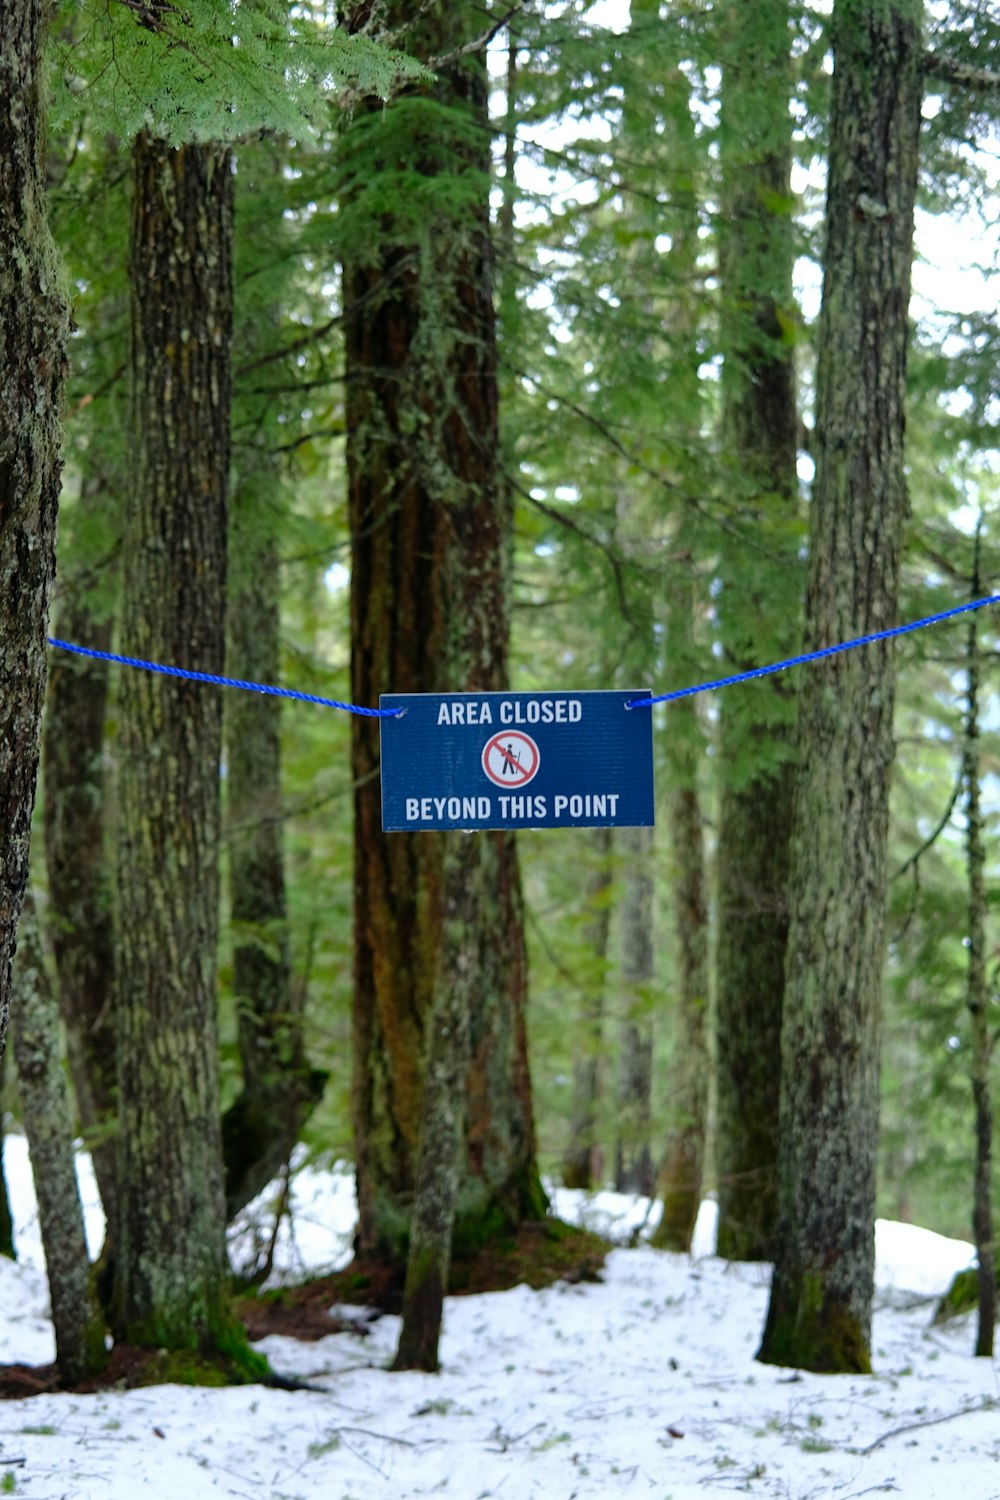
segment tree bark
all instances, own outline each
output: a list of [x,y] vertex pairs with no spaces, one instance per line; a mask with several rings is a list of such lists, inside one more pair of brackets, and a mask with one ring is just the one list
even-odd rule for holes
[[[304,990],[293,985],[286,905],[281,794],[280,699],[265,695],[236,692],[227,699],[227,810],[231,915],[234,931],[233,974],[242,1078],[241,1090],[222,1118],[227,1214],[230,1218],[273,1179],[288,1161],[307,1115],[322,1092],[325,1074],[311,1072],[305,1055]],[[280,681],[279,576],[277,549],[269,510],[279,478],[263,454],[255,474],[246,474],[234,495],[228,620],[229,670],[236,678],[273,683]]]
[[18,955],[14,968],[14,994],[11,1029],[16,1053],[18,1084],[36,1194],[59,1369],[64,1383],[72,1384],[101,1371],[107,1364],[104,1318],[99,1305],[87,1249],[83,1212],[75,1169],[73,1121],[61,1059],[59,1006],[48,975],[35,908],[29,892],[24,902]]
[[[770,1303],[759,1359],[826,1372],[870,1369],[878,1083],[878,1024],[881,988],[894,676],[891,641],[833,656],[808,668],[800,693],[799,764],[791,846],[790,917],[782,1039],[778,1222]],[[916,0],[838,0],[833,14],[834,81],[817,385],[817,462],[806,608],[806,647],[817,649],[895,625],[901,534],[907,506],[903,447],[907,325],[920,116],[921,9]]]
[[60,423],[69,322],[56,254],[48,227],[45,196],[44,35],[45,9],[38,0],[8,0],[0,11],[0,807],[0,1056],[4,1047],[10,1003],[11,967],[18,918],[27,875],[29,841],[39,753],[39,727],[46,677],[46,640],[60,474]]
[[613,829],[599,828],[592,831],[590,845],[593,867],[587,881],[585,896],[586,924],[582,937],[587,967],[583,984],[574,1052],[570,1138],[563,1160],[563,1181],[566,1188],[590,1190],[599,1176],[594,1165],[599,1147],[597,1129],[605,997],[611,912]]
[[7,1185],[4,1165],[5,1145],[4,1115],[6,1103],[4,1089],[5,1059],[0,1057],[0,1255],[16,1262],[17,1256],[14,1238],[14,1224]]
[[[970,1019],[971,1047],[970,1065],[975,1124],[975,1149],[973,1227],[977,1256],[978,1302],[976,1356],[992,1357],[997,1306],[996,1257],[992,1195],[992,1161],[993,1115],[990,1081],[992,1038],[988,1014],[989,992],[986,971],[986,923],[987,901],[984,878],[985,860],[981,790],[979,700],[981,666],[978,611],[969,614],[967,653],[967,688],[964,763],[968,889],[968,960],[966,998]],[[980,563],[982,516],[975,535],[975,556],[971,598],[981,598]]]
[[[499,690],[506,686],[512,510],[498,473],[496,358],[488,216],[489,168],[484,59],[472,54],[445,65],[434,84],[397,97],[389,107],[359,108],[341,139],[341,208],[347,375],[348,480],[352,549],[352,696],[357,703],[376,703],[380,692]],[[422,1059],[437,984],[451,982],[441,971],[442,918],[447,902],[439,835],[385,836],[381,833],[377,724],[357,716],[351,723],[355,783],[354,1111],[359,1209],[358,1250],[400,1262],[408,1233],[424,1099]],[[457,1218],[472,1239],[499,1222],[538,1216],[545,1206],[536,1167],[524,1020],[526,967],[519,872],[513,835],[500,831],[477,837],[484,897],[477,912],[477,1002],[471,1019],[465,1157],[457,1194]],[[401,44],[420,57],[449,52],[480,23],[475,6],[457,3],[425,12],[410,30],[405,6],[386,6],[385,25],[402,24]],[[401,173],[407,185],[391,215],[383,200]],[[356,4],[347,14],[351,30],[365,23],[368,7]]]
[[[720,220],[721,329],[724,357],[722,422],[729,495],[737,501],[736,535],[725,535],[721,545],[720,635],[731,670],[745,670],[790,653],[798,639],[796,460],[797,430],[792,331],[796,323],[791,281],[795,251],[791,204],[790,38],[788,0],[729,0],[722,14],[725,35],[720,142],[724,205]],[[786,939],[794,699],[785,680],[774,677],[722,695],[719,726],[719,774],[722,787],[718,833],[717,1044],[718,1105],[716,1159],[719,1200],[718,1252],[729,1259],[769,1259],[776,1209],[781,1020]]]
[[655,1174],[651,1152],[652,1036],[649,989],[655,972],[652,933],[654,889],[653,874],[653,832],[652,828],[621,829],[616,842],[623,862],[623,892],[619,905],[620,941],[619,996],[621,1016],[616,1102],[617,1120],[615,1186],[618,1192],[651,1195],[655,1186]]
[[[228,1325],[225,1220],[218,1078],[216,996],[221,695],[216,690],[141,671],[122,676],[118,857],[119,1222],[115,1296],[116,1336],[130,1342],[169,1348],[210,1347]],[[223,667],[227,484],[230,426],[231,253],[233,182],[230,152],[201,144],[175,149],[143,133],[135,143],[131,265],[135,478],[126,521],[123,616],[133,650],[142,657],[218,674]]]
[[468,1069],[469,1022],[475,1001],[478,911],[485,894],[479,887],[483,866],[476,843],[479,834],[449,833],[446,838],[443,874],[445,897],[439,955],[440,969],[429,1026],[424,1085],[424,1095],[399,1344],[393,1367],[397,1371],[417,1369],[433,1372],[439,1369],[438,1348],[450,1265],[453,1225],[460,1179],[464,1124],[464,1082]]
[[[675,998],[671,1056],[667,1074],[667,1133],[657,1186],[664,1207],[651,1241],[656,1247],[681,1252],[689,1252],[702,1197],[707,1141],[709,1071],[708,1044],[708,1014],[709,998],[708,905],[702,808],[698,784],[698,767],[705,753],[694,697],[672,705],[669,754],[671,769],[669,799],[672,846],[672,892],[675,930]],[[668,626],[668,640],[674,657],[681,660],[691,652],[693,592],[690,582],[675,588]]]
[[[60,1009],[67,1031],[68,1049],[78,1114],[91,1154],[109,1229],[114,1227],[117,1210],[115,1185],[117,1153],[115,1134],[117,1081],[113,992],[114,960],[113,878],[104,845],[105,786],[104,729],[108,692],[108,664],[60,653],[53,665],[43,735],[45,849],[50,901],[48,922],[57,971]],[[111,649],[112,621],[97,618],[85,599],[73,599],[59,614],[62,637],[104,650]]]

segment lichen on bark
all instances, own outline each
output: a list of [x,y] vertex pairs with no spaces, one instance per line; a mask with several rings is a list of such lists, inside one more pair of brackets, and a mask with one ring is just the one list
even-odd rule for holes
[[47,9],[39,0],[10,0],[0,10],[0,807],[0,1055],[3,1049],[9,1011],[11,967],[18,917],[27,874],[29,840],[39,752],[39,727],[46,674],[46,633],[52,577],[60,469],[60,427],[69,316],[55,248],[49,231],[45,199],[44,26]]
[[[230,1336],[219,1098],[216,993],[221,698],[218,692],[160,675],[132,672],[122,678],[117,856],[118,949],[119,1197],[114,1315],[116,1337],[157,1347],[210,1349]],[[144,134],[135,142],[131,260],[135,474],[124,539],[123,614],[134,650],[145,657],[218,674],[223,664],[230,386],[232,171],[230,152],[211,146],[173,147]]]
[[[894,667],[891,641],[816,662],[804,676],[800,699],[798,772],[791,844],[790,915],[782,1037],[778,1213],[771,1298],[760,1353],[761,1360],[824,1371],[868,1370],[874,1271],[875,1160],[878,1119],[878,1039],[883,957],[889,786],[893,751]],[[896,618],[902,528],[907,506],[903,448],[907,323],[921,102],[921,8],[917,0],[837,0],[832,29],[835,62],[822,305],[818,350],[816,460],[806,612],[806,647],[819,648],[894,626]]]

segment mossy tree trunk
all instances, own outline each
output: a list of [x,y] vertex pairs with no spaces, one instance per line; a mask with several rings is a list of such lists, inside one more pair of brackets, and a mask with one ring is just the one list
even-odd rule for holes
[[[352,552],[352,696],[357,703],[376,705],[380,692],[499,690],[506,686],[511,532],[510,502],[498,474],[496,356],[489,233],[489,160],[484,57],[473,53],[442,67],[434,82],[383,105],[359,106],[341,135],[340,192],[347,386],[347,459]],[[441,967],[444,842],[439,834],[381,834],[377,721],[352,719],[352,756],[355,779],[354,1112],[359,1210],[358,1249],[399,1262],[406,1245],[424,1100],[424,1042],[438,985],[451,982]],[[545,1206],[536,1167],[524,1019],[526,969],[520,882],[513,835],[499,832],[477,836],[484,897],[476,912],[476,1002],[470,1023],[465,1145],[457,1196],[457,1219],[474,1235],[496,1221],[538,1216]],[[425,9],[415,23],[407,6],[388,4],[382,20],[417,57],[450,53],[482,26],[476,6],[457,2]],[[347,12],[351,29],[366,24],[368,5],[356,5]]]
[[[136,670],[121,679],[118,868],[119,1219],[114,1307],[116,1336],[129,1342],[171,1348],[212,1347],[228,1324],[225,1219],[218,1076],[216,996],[221,696],[218,690]],[[133,651],[144,657],[214,674],[223,670],[227,491],[230,436],[231,257],[233,180],[230,152],[203,144],[173,148],[143,133],[135,142],[131,266],[135,475],[125,527],[123,619]]]
[[[796,322],[791,283],[795,249],[791,204],[790,28],[788,0],[728,0],[721,13],[724,36],[721,132],[724,207],[720,219],[721,327],[724,354],[723,415],[728,497],[735,502],[734,529],[722,540],[719,614],[721,637],[732,670],[746,670],[792,652],[799,637],[800,596],[797,586],[796,473],[797,422],[792,335]],[[719,773],[722,785],[718,843],[717,1025],[719,1253],[732,1259],[768,1259],[776,1211],[781,1019],[788,920],[787,889],[792,799],[791,763],[794,698],[785,679],[774,677],[724,694],[720,703]]]
[[[835,655],[805,671],[800,692],[798,775],[791,842],[790,915],[782,1038],[778,1216],[771,1297],[759,1357],[766,1362],[831,1372],[869,1370],[874,1263],[875,1166],[878,1119],[878,1026],[883,961],[888,803],[893,744],[894,665],[891,641]],[[832,25],[834,65],[822,310],[818,345],[816,486],[813,503],[806,619],[806,645],[814,650],[895,625],[901,536],[906,507],[903,435],[910,275],[921,102],[921,8],[917,0],[836,0]]]
[[489,895],[481,889],[483,865],[477,845],[480,834],[448,833],[445,837],[443,872],[444,898],[439,956],[440,974],[430,1015],[424,1069],[424,1102],[416,1167],[400,1337],[393,1368],[398,1371],[416,1369],[433,1372],[439,1369],[439,1343],[451,1255],[453,1225],[461,1170],[470,1018],[475,1002],[477,982],[477,934],[479,906]]
[[600,1177],[595,1165],[598,1151],[598,1113],[600,1090],[600,1063],[603,1047],[604,1009],[611,916],[613,829],[597,828],[589,836],[589,859],[593,862],[585,888],[586,923],[581,937],[586,966],[580,984],[580,1002],[573,1046],[573,1077],[569,1143],[564,1154],[562,1172],[565,1187],[575,1189],[590,1189]]
[[[969,616],[966,662],[967,682],[964,765],[968,891],[968,957],[966,997],[971,1033],[970,1066],[975,1128],[973,1228],[977,1252],[978,1302],[976,1356],[992,1357],[997,1306],[997,1272],[992,1193],[993,1112],[990,1079],[992,1037],[989,1016],[989,986],[986,973],[986,923],[985,854],[981,791],[979,690],[982,663],[979,642],[979,615],[973,611]],[[982,598],[980,567],[982,515],[975,536],[972,599]]]
[[39,753],[39,729],[46,678],[46,639],[60,477],[60,426],[69,321],[54,247],[48,227],[45,196],[44,25],[47,9],[37,0],[10,0],[0,10],[0,807],[0,1056],[4,1046],[10,1003],[11,963],[26,874]]
[[83,1212],[75,1169],[73,1121],[61,1055],[61,1029],[58,1003],[48,974],[35,907],[29,892],[25,899],[14,975],[11,1029],[17,1065],[18,1084],[36,1194],[59,1370],[64,1383],[72,1384],[102,1370],[107,1364],[104,1318],[100,1308],[86,1244]]

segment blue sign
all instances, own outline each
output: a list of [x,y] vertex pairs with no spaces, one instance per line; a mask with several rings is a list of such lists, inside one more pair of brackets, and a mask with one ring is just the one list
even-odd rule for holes
[[380,698],[381,709],[404,709],[403,716],[381,719],[382,824],[384,832],[459,829],[642,826],[654,824],[651,714],[647,708],[628,709],[629,701],[650,695],[642,689],[569,693],[384,694]]

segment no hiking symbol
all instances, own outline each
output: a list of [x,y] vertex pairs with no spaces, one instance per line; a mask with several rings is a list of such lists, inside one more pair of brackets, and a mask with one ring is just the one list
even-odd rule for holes
[[582,692],[561,697],[543,693],[389,694],[380,696],[380,709],[399,715],[380,719],[383,831],[414,831],[458,829],[650,826],[654,820],[651,714],[644,708],[629,709],[628,703],[649,693],[623,690]]

